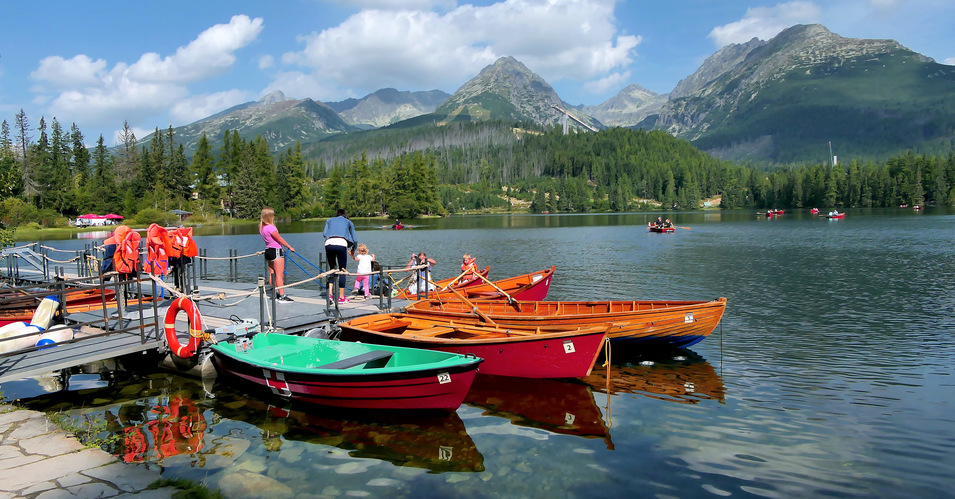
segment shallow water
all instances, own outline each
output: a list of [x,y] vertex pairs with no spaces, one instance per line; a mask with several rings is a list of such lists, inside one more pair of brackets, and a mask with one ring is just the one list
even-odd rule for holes
[[[108,423],[113,432],[124,436],[114,450],[130,461],[161,468],[164,476],[200,479],[237,497],[249,484],[264,483],[275,496],[297,496],[486,497],[613,497],[631,495],[666,497],[745,496],[950,497],[955,457],[955,285],[954,212],[929,209],[920,214],[905,209],[850,213],[845,220],[829,221],[798,212],[769,220],[743,212],[670,214],[682,228],[674,234],[648,234],[644,225],[657,214],[462,217],[422,222],[426,227],[400,231],[373,229],[374,222],[359,222],[359,237],[385,265],[404,265],[413,251],[425,250],[440,263],[433,269],[438,277],[454,276],[462,253],[471,253],[498,278],[558,265],[549,299],[729,299],[723,322],[709,338],[687,350],[657,353],[612,351],[610,385],[603,367],[583,381],[481,379],[457,413],[447,416],[394,414],[370,418],[305,407],[291,407],[220,381],[211,385],[161,372],[113,381],[93,375],[75,375],[68,394],[43,395],[27,402],[30,407],[71,410]],[[257,234],[212,234],[219,228],[202,228],[196,241],[213,256],[257,251],[262,244]],[[280,230],[307,260],[317,261],[321,230],[321,223],[280,225]],[[3,386],[6,397],[35,394],[35,383],[14,383]],[[250,283],[261,271],[261,260],[251,258],[240,270]],[[46,242],[60,248],[82,247],[84,240]],[[292,264],[287,282],[307,277]],[[211,265],[211,271],[225,277],[225,265]]]

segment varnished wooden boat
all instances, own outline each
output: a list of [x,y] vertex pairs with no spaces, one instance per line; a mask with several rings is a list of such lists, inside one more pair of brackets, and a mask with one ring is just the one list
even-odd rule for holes
[[[102,309],[104,301],[108,309],[115,306],[115,290],[111,288],[86,288],[66,291],[64,295],[66,299],[66,309],[67,313],[88,311]],[[0,327],[14,322],[29,322],[35,311],[40,301],[45,296],[55,295],[55,293],[46,292],[42,294],[32,294],[15,298],[11,296],[0,308]]]
[[422,300],[406,307],[405,312],[410,316],[480,324],[487,321],[480,315],[486,316],[500,327],[538,327],[549,326],[582,327],[596,325],[612,325],[608,331],[608,338],[614,344],[637,344],[656,347],[665,346],[685,347],[700,342],[713,331],[720,321],[725,310],[726,297],[710,301],[590,301],[582,302],[560,301],[477,302],[467,303],[449,300]]
[[478,372],[483,374],[535,378],[560,378],[585,376],[589,374],[606,338],[607,326],[602,324],[585,326],[499,327],[475,324],[459,324],[455,321],[393,313],[368,315],[339,323],[343,340],[418,348],[473,355],[485,359]]
[[[552,277],[556,267],[552,265],[550,269],[534,272],[496,281],[479,283],[456,290],[468,300],[505,300],[509,297],[514,300],[538,301],[545,299],[550,287]],[[428,298],[438,297],[443,300],[459,300],[459,296],[450,290],[440,291],[428,293]],[[408,298],[414,300],[416,296]]]
[[231,343],[221,342],[211,345],[216,366],[220,371],[265,389],[280,397],[310,403],[350,409],[427,409],[453,411],[462,403],[473,381],[481,358],[417,349],[343,342],[325,339],[278,334],[257,334],[250,340],[243,338]]
[[[434,282],[438,290],[445,290],[449,288],[460,289],[483,283],[485,281],[478,277],[474,277],[468,280],[457,280],[457,276],[455,277]],[[400,290],[396,297],[404,299],[413,299],[416,295],[413,293],[409,293],[407,288],[405,288]],[[488,275],[490,267],[488,266],[477,272],[486,279]]]

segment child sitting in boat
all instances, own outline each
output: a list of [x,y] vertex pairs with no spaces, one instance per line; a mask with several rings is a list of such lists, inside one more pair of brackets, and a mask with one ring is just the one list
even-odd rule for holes
[[463,254],[461,268],[463,275],[460,282],[467,282],[477,278],[476,271],[477,273],[476,259],[469,254]]

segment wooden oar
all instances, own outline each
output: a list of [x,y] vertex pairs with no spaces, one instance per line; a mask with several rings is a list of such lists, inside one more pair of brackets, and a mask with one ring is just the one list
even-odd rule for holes
[[691,228],[689,227],[678,226],[674,226],[674,227],[688,230],[691,230]]
[[515,301],[509,294],[499,287],[496,284],[489,280],[478,272],[476,275],[483,280],[483,281],[491,286],[501,293],[507,298],[509,303],[513,303]]
[[484,313],[461,293],[455,288],[450,288],[450,290],[462,300],[466,304],[470,307],[472,312],[479,316],[483,320],[491,324],[492,325],[497,326],[496,322]]

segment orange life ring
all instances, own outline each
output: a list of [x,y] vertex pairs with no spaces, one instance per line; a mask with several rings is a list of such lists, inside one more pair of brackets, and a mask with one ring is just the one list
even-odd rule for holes
[[[190,358],[196,353],[200,344],[203,331],[200,314],[195,304],[187,298],[183,297],[173,301],[168,310],[165,317],[165,325],[164,330],[167,343],[174,353],[181,358]],[[187,317],[190,336],[188,344],[184,346],[180,343],[176,333],[175,326],[176,317],[181,310],[187,312]]]

